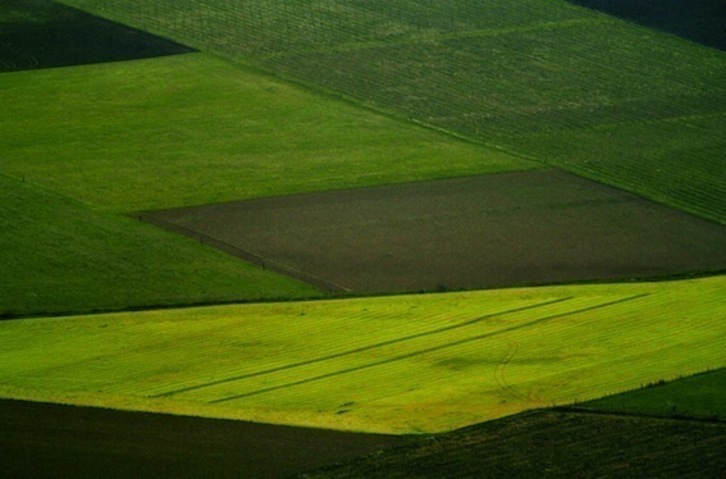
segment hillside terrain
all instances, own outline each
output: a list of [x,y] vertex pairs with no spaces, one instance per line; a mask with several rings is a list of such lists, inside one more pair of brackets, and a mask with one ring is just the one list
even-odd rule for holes
[[726,53],[721,45],[726,9],[712,1],[486,0],[314,0],[8,0],[0,4],[0,431],[0,476],[37,477],[119,475],[302,477],[497,477],[715,477],[723,468],[726,287]]

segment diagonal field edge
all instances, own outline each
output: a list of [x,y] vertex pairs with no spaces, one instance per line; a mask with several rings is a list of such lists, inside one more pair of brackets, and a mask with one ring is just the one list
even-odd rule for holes
[[256,377],[281,371],[288,370],[350,355],[418,338],[441,333],[468,326],[493,317],[530,310],[574,299],[570,296],[509,310],[492,313],[469,320],[462,323],[386,341],[381,342],[326,356],[246,374],[197,385],[182,388],[153,395],[146,396],[152,398],[157,398],[164,397],[236,381]]
[[142,212],[135,215],[136,219],[173,233],[180,234],[196,240],[202,243],[259,266],[267,270],[286,275],[295,279],[306,282],[311,285],[333,293],[340,292],[351,292],[349,288],[314,275],[272,261],[264,257],[209,235],[157,217],[151,212]]
[[548,316],[520,325],[489,333],[484,334],[442,345],[401,355],[376,362],[350,368],[329,373],[281,385],[269,387],[246,393],[216,399],[207,402],[209,405],[253,396],[317,381],[391,363],[436,351],[500,335],[506,333],[526,328],[552,320],[623,303],[651,295],[651,293],[643,293],[596,305],[560,314]]

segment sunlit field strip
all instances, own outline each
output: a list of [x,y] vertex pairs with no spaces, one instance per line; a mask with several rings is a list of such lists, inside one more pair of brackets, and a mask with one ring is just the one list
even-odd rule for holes
[[573,303],[557,302],[553,308],[535,308],[529,311],[528,319],[517,313],[500,315],[503,319],[493,321],[494,325],[485,324],[448,331],[438,334],[397,344],[393,348],[375,349],[369,354],[347,358],[343,361],[319,367],[309,371],[291,371],[293,375],[288,375],[286,369],[277,381],[272,378],[265,378],[263,388],[256,384],[252,390],[240,391],[230,390],[223,392],[221,397],[215,397],[207,402],[214,403],[222,403],[272,393],[289,388],[293,388],[310,383],[324,382],[357,373],[363,370],[374,368],[386,368],[395,363],[414,360],[419,357],[445,350],[454,349],[495,336],[505,336],[516,330],[524,328],[533,328],[544,322],[556,320],[568,315],[587,311],[609,305],[603,303],[597,298],[580,298]]
[[328,301],[245,305],[0,322],[0,396],[5,397],[336,428],[398,433],[446,430],[532,408],[594,398],[656,381],[725,365],[726,276],[691,281],[518,289]]

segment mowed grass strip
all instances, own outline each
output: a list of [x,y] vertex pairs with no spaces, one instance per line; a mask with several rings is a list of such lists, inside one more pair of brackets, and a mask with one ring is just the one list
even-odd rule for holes
[[247,300],[318,296],[323,293],[308,285],[248,264],[188,239],[170,234],[120,215],[99,211],[76,201],[0,175],[0,317],[5,317],[92,311]]
[[443,431],[533,408],[594,398],[656,381],[724,365],[723,347],[726,277],[674,282],[537,288],[308,302],[242,305],[7,322],[0,324],[0,395],[6,397],[252,420],[265,422],[395,433]]
[[[353,2],[334,0],[314,5],[303,1],[276,2],[268,0],[237,2],[230,0],[135,0],[111,4],[97,0],[64,0],[70,4],[171,37],[347,97],[373,107],[546,161],[550,164],[602,181],[717,221],[726,222],[726,175],[721,167],[724,148],[723,125],[715,116],[726,112],[725,53],[558,0],[491,0],[482,5],[456,0],[432,6],[425,2]],[[695,125],[686,121],[674,128],[673,121],[706,117]]]
[[0,75],[0,144],[3,160],[0,171],[95,205],[123,212],[209,203],[284,194],[533,168],[531,163],[502,152],[477,146],[340,102],[240,68],[227,61],[204,54],[189,54],[155,59]]

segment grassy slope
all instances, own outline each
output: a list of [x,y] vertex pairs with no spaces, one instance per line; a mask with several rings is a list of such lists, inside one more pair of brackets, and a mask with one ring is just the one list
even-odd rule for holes
[[486,149],[307,92],[287,84],[247,72],[226,61],[199,53],[148,60],[6,74],[0,75],[0,142],[3,158],[0,171],[93,204],[120,211],[143,210],[337,188],[531,168],[531,164],[504,153]]
[[712,478],[721,476],[726,464],[723,454],[723,444],[726,439],[726,424],[713,424],[689,421],[678,421],[626,416],[541,411],[535,414],[518,415],[427,438],[399,447],[391,448],[355,460],[309,472],[301,476],[310,479],[423,479],[443,477],[457,479],[485,477],[489,479],[600,478],[638,479],[645,478]]
[[268,298],[317,296],[321,294],[312,287],[241,262],[190,240],[174,236],[128,218],[98,211],[77,202],[0,175],[0,315],[19,315],[102,310]]
[[519,152],[524,153],[584,175],[613,184],[721,222],[726,222],[726,174],[721,166],[726,140],[723,118],[726,111],[726,54],[572,5],[562,0],[492,0],[484,8],[467,0],[452,0],[446,3],[359,1],[296,2],[209,0],[129,0],[112,4],[95,0],[63,0],[68,3],[157,32],[352,97],[364,103]]
[[0,323],[0,392],[1,396],[115,407],[374,431],[413,432],[446,430],[532,408],[602,396],[657,380],[724,366],[723,348],[726,277],[666,283],[555,287],[279,304],[259,304],[17,321]]
[[726,418],[726,369],[719,369],[661,384],[657,384],[641,389],[620,394],[584,403],[585,407],[617,412],[622,411],[640,413],[689,416]]

